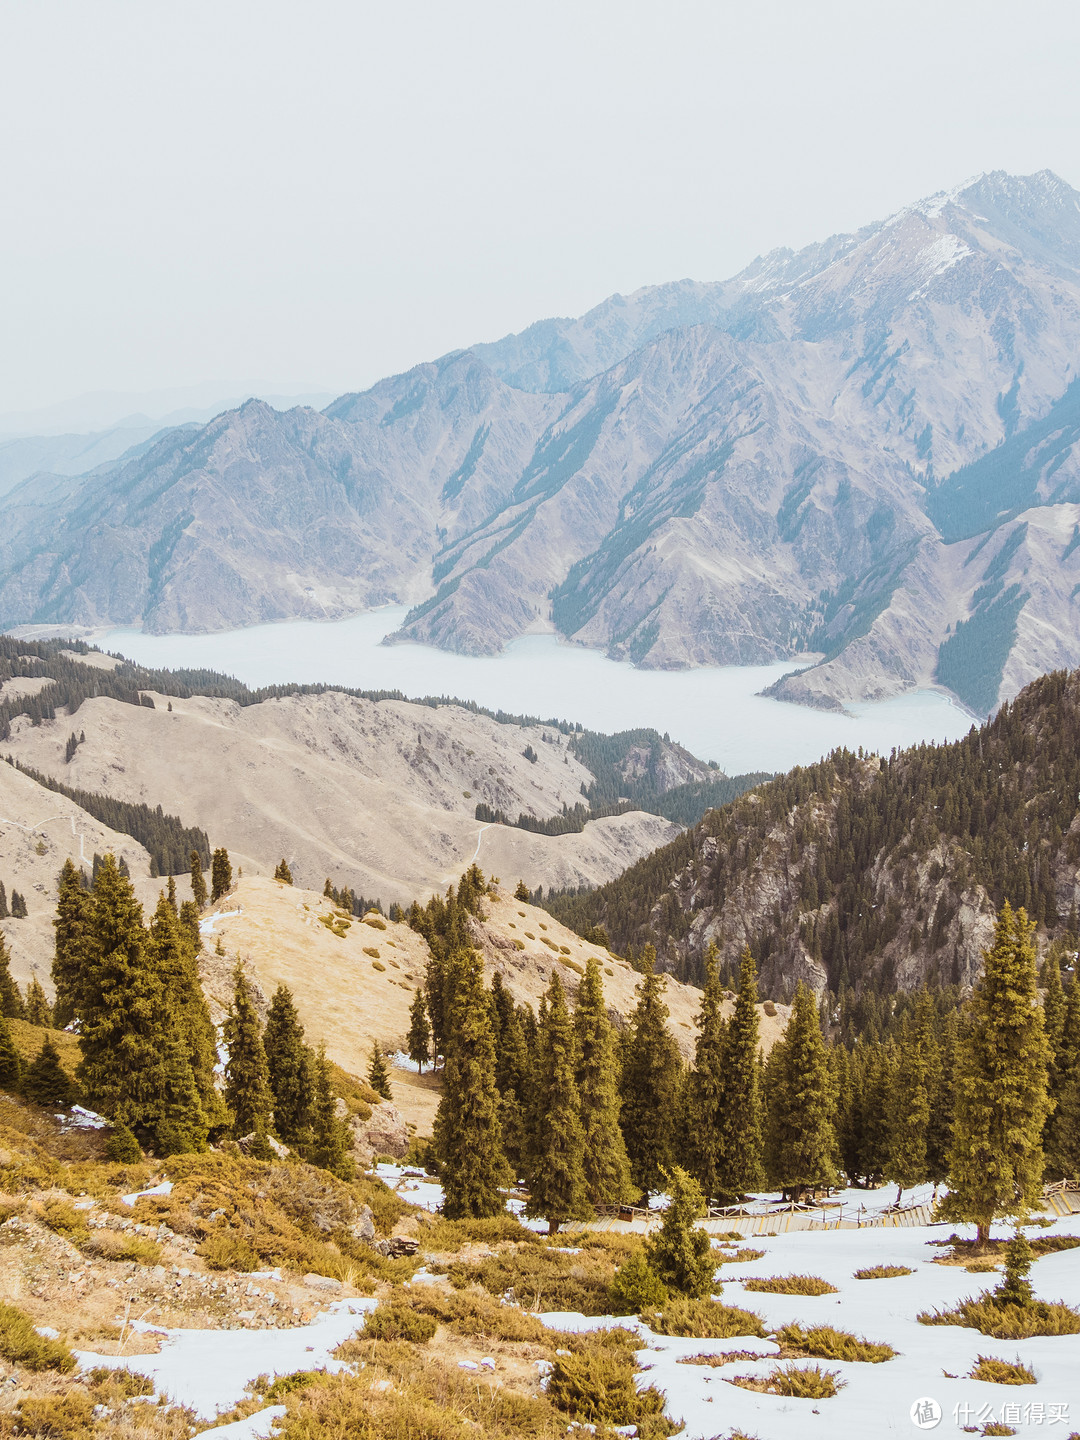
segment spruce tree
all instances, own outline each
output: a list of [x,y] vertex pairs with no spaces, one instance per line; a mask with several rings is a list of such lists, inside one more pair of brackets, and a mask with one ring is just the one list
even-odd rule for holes
[[215,903],[232,888],[232,871],[228,851],[222,847],[214,850],[212,857],[211,878],[211,903]]
[[0,880],[0,919],[9,918],[10,913],[8,903],[6,891],[4,884]]
[[293,877],[289,866],[286,860],[282,858],[275,869],[273,879],[289,885],[293,885]]
[[576,1060],[574,1030],[558,972],[553,970],[538,1038],[538,1062],[532,1089],[532,1112],[527,1162],[529,1192],[526,1215],[547,1218],[552,1235],[565,1220],[590,1217],[593,1213],[586,1196],[583,1162],[584,1144],[578,1091],[575,1076]]
[[349,1127],[337,1114],[337,1098],[333,1090],[330,1066],[324,1050],[321,1046],[315,1064],[315,1095],[313,1117],[313,1136],[311,1150],[304,1158],[347,1181],[355,1176],[355,1165],[351,1153],[351,1138]]
[[26,994],[26,1018],[29,1023],[36,1026],[48,1028],[52,1026],[52,1009],[48,1002],[45,992],[35,975],[28,984]]
[[13,888],[11,895],[11,914],[12,918],[27,918],[28,912],[25,896]]
[[70,858],[65,861],[58,878],[58,900],[55,920],[55,949],[51,972],[55,993],[53,1021],[57,1028],[65,1028],[77,1015],[80,977],[84,967],[92,963],[88,950],[90,931],[91,894],[83,886],[81,874]]
[[767,1072],[766,1166],[772,1183],[783,1190],[786,1198],[798,1198],[805,1190],[836,1183],[835,1156],[834,1105],[830,1070],[813,992],[801,982],[797,987],[792,1013],[783,1036],[770,1053]]
[[724,1105],[725,1073],[728,1025],[723,1016],[723,988],[720,978],[717,946],[711,942],[706,957],[706,977],[699,1016],[694,1065],[687,1082],[686,1125],[688,1167],[707,1197],[721,1197],[721,1118]]
[[500,1098],[500,1123],[503,1153],[515,1176],[520,1176],[525,1170],[527,1125],[525,1110],[528,1102],[531,1064],[522,1021],[522,1013],[516,1005],[497,971],[492,980],[491,997],[493,1032],[496,1038],[495,1082]]
[[410,1024],[407,1040],[409,1058],[418,1066],[419,1073],[423,1074],[423,1067],[430,1059],[431,1034],[427,1011],[427,1001],[423,987],[419,987],[415,993],[410,1008]]
[[132,1131],[122,1122],[116,1122],[105,1144],[105,1157],[111,1162],[121,1164],[139,1164],[143,1158],[142,1151]]
[[716,1267],[708,1234],[693,1223],[707,1213],[704,1198],[696,1180],[680,1167],[675,1166],[665,1177],[669,1200],[660,1229],[645,1245],[649,1266],[667,1288],[693,1299],[700,1299],[712,1290]]
[[620,1121],[634,1184],[641,1190],[643,1204],[647,1205],[649,1192],[659,1190],[672,1158],[672,1127],[677,1105],[680,1063],[677,1047],[666,1026],[669,1011],[662,998],[664,979],[655,972],[655,949],[648,945],[641,961],[642,979],[636,990],[638,998],[624,1045],[620,1090],[622,1102]]
[[166,895],[167,901],[172,910],[175,915],[179,916],[179,910],[175,880],[170,874],[167,878],[167,886]]
[[1080,1180],[1080,979],[1074,974],[1066,990],[1062,1028],[1057,1053],[1051,1072],[1050,1094],[1056,1105],[1046,1128],[1046,1178],[1051,1181],[1062,1179]]
[[505,1206],[498,1187],[510,1178],[502,1150],[490,1008],[484,991],[482,959],[471,947],[453,951],[447,958],[448,992],[451,998],[446,1017],[444,1087],[434,1126],[434,1145],[440,1161],[445,1200],[444,1213],[448,1219],[488,1217],[500,1213]]
[[514,892],[514,897],[517,901],[527,903],[530,901],[530,893],[523,880],[519,879]]
[[904,1189],[923,1183],[928,1175],[926,1143],[930,1116],[930,1100],[925,1037],[914,1024],[904,1023],[893,1058],[886,1116],[888,1135],[883,1176],[898,1186],[896,1205],[900,1203]]
[[279,985],[271,1001],[262,1038],[273,1102],[274,1127],[281,1140],[296,1148],[311,1143],[315,1080],[310,1052],[304,1041],[304,1028],[299,1019],[291,991],[284,985]]
[[1042,1131],[1049,1110],[1048,1085],[1049,1052],[1036,990],[1034,927],[1023,908],[1014,913],[1007,900],[999,914],[992,948],[984,953],[984,969],[968,1004],[965,1029],[959,1042],[955,1072],[955,1116],[948,1191],[943,1210],[947,1218],[977,1224],[977,1246],[985,1246],[993,1220],[1001,1215],[1022,1215],[1040,1196],[1043,1170]]
[[[229,1115],[215,1082],[215,1068],[218,1062],[216,1033],[198,975],[196,951],[187,928],[183,926],[167,895],[162,892],[149,928],[147,956],[156,971],[165,993],[165,1001],[194,1081],[204,1124],[210,1133],[222,1130],[229,1125]],[[169,1061],[172,1071],[169,1083],[170,1094],[181,1099],[171,1103],[186,1104],[187,1084],[181,1060],[174,1054]],[[170,1129],[171,1144],[178,1147],[185,1135],[198,1133],[199,1124],[189,1125],[180,1117]]]
[[20,1055],[14,1044],[6,1018],[0,1015],[0,1089],[8,1091],[18,1091],[23,1073],[23,1067]]
[[367,1078],[372,1090],[385,1100],[389,1101],[393,1098],[389,1071],[382,1048],[376,1040],[373,1045]]
[[0,931],[0,1012],[6,1019],[26,1019],[26,1010],[24,1000],[17,984],[10,973],[10,956],[3,933]]
[[234,1000],[223,1026],[223,1038],[228,1051],[228,1059],[225,1069],[225,1101],[232,1116],[232,1134],[237,1140],[255,1131],[257,1125],[267,1126],[273,1110],[273,1097],[270,1089],[268,1067],[258,1019],[249,983],[238,962],[234,971]]
[[207,905],[207,888],[203,870],[201,857],[197,849],[192,849],[190,856],[190,865],[191,883],[194,902],[198,909],[202,910]]
[[716,1193],[721,1199],[736,1201],[746,1192],[758,1189],[764,1182],[762,1159],[764,1139],[764,1110],[760,1079],[759,1055],[760,1051],[755,963],[748,947],[744,947],[740,960],[739,986],[733,1015],[726,1028],[723,1056],[721,1103],[717,1119],[719,1158]]
[[576,1077],[583,1139],[583,1170],[586,1199],[593,1205],[616,1204],[634,1198],[629,1164],[619,1123],[620,1105],[615,1037],[605,1006],[599,960],[590,956],[579,990],[574,1016],[577,1057]]
[[208,1127],[181,1023],[166,1026],[161,1039],[162,1063],[162,1086],[157,1117],[153,1126],[155,1148],[160,1155],[180,1154],[204,1151],[207,1147]]
[[957,1011],[951,1010],[935,1038],[934,1047],[929,1050],[931,1103],[926,1142],[927,1176],[937,1190],[947,1177],[954,1113],[954,1071],[959,1029]]

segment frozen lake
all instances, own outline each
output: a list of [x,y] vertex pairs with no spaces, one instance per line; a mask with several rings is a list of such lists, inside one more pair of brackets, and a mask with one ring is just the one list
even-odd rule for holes
[[95,636],[95,643],[148,665],[171,668],[205,667],[232,674],[252,687],[287,682],[338,684],[358,689],[398,689],[408,696],[447,695],[476,702],[488,708],[570,720],[604,732],[647,726],[666,733],[702,758],[714,760],[728,773],[785,769],[814,760],[840,745],[886,753],[894,746],[958,738],[970,729],[971,718],[945,696],[927,690],[874,704],[852,705],[850,715],[816,711],[760,697],[755,693],[795,667],[793,662],[751,667],[714,667],[676,672],[641,670],[547,635],[526,635],[495,657],[466,657],[419,645],[381,646],[382,637],[398,628],[407,611],[394,606],[336,622],[288,622],[208,635],[148,635],[132,630],[111,630]]

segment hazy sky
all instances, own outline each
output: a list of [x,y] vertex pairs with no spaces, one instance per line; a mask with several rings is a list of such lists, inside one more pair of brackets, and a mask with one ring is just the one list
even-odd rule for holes
[[272,0],[3,0],[0,4],[0,412],[43,405],[95,389],[145,390],[208,381],[347,390],[474,340],[493,338],[547,315],[578,313],[611,292],[676,278],[722,279],[764,250],[851,228],[984,169],[1053,170],[1080,186],[1080,7],[1064,0],[907,0],[903,5],[875,0],[670,0],[418,1]]

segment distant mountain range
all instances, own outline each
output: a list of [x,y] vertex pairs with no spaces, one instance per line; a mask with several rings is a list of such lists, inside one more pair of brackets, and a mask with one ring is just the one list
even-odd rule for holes
[[779,697],[832,707],[938,682],[982,715],[1044,670],[1080,664],[1080,370],[1080,194],[1046,170],[1025,178],[994,172],[855,232],[798,251],[776,250],[725,283],[680,282],[611,298],[579,319],[542,321],[518,335],[456,352],[315,410],[249,402],[198,427],[165,432],[140,453],[84,477],[32,477],[1,500],[0,623],[140,624],[155,631],[220,629],[280,618],[340,616],[389,601],[413,605],[401,635],[467,653],[492,653],[523,632],[552,624],[570,638],[653,668],[776,661],[815,651],[825,659],[774,687]]

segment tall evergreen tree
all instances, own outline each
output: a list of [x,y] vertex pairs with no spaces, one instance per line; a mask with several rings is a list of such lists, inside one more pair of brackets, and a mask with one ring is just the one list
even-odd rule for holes
[[835,1183],[835,1155],[834,1106],[830,1071],[813,992],[801,982],[797,987],[792,1013],[783,1037],[770,1052],[767,1073],[766,1165],[772,1182],[784,1191],[786,1197],[797,1197],[807,1190]]
[[1074,974],[1064,994],[1064,1011],[1057,1051],[1050,1074],[1050,1095],[1055,1104],[1046,1129],[1046,1178],[1052,1181],[1062,1179],[1080,1179],[1080,979]]
[[649,1267],[668,1288],[693,1299],[700,1299],[712,1290],[716,1266],[712,1254],[710,1236],[693,1223],[707,1213],[704,1198],[697,1182],[681,1167],[675,1166],[665,1178],[669,1199],[660,1229],[645,1246]]
[[377,1041],[373,1044],[367,1077],[368,1083],[373,1091],[385,1100],[393,1100],[390,1073],[381,1047]]
[[600,966],[596,956],[589,956],[579,990],[574,1016],[577,1057],[576,1077],[583,1139],[583,1167],[585,1195],[591,1205],[614,1204],[630,1200],[634,1195],[627,1155],[620,1125],[619,1077],[614,1033],[605,1008]]
[[273,1106],[267,1062],[258,1019],[249,983],[238,962],[234,971],[234,1000],[223,1026],[223,1038],[228,1051],[228,1060],[225,1069],[225,1101],[232,1115],[232,1130],[235,1138],[241,1138],[261,1128],[269,1129]]
[[419,987],[415,993],[410,1008],[410,1025],[407,1040],[409,1058],[418,1066],[419,1072],[423,1074],[423,1067],[430,1059],[431,1034],[427,1011],[427,1001],[423,987]]
[[[218,1062],[216,1033],[198,975],[196,951],[167,894],[161,894],[149,928],[147,952],[164,988],[166,1002],[190,1067],[206,1125],[211,1132],[223,1129],[229,1124],[229,1115],[215,1082],[215,1068]],[[187,1094],[180,1061],[171,1061],[180,1068],[171,1083],[176,1095]],[[179,1123],[179,1134],[185,1133],[185,1125]]]
[[664,1172],[671,1165],[672,1127],[677,1105],[680,1065],[677,1047],[666,1026],[669,1011],[662,998],[665,981],[655,970],[655,949],[648,945],[641,960],[642,978],[636,989],[638,999],[624,1046],[620,1091],[622,1100],[620,1120],[633,1179],[647,1205],[649,1192],[662,1189]]
[[447,993],[452,997],[446,1016],[444,1087],[434,1126],[434,1143],[440,1162],[445,1199],[444,1213],[448,1219],[493,1216],[505,1207],[498,1188],[510,1177],[502,1151],[490,1007],[484,991],[482,961],[474,949],[462,948],[447,956]]
[[909,1021],[902,1026],[893,1060],[888,1104],[886,1113],[888,1134],[884,1178],[898,1185],[897,1202],[899,1206],[903,1190],[924,1182],[928,1175],[926,1143],[930,1116],[927,1041],[922,1029]]
[[70,1078],[61,1066],[60,1057],[51,1038],[47,1036],[38,1054],[26,1069],[23,1079],[23,1093],[27,1099],[41,1106],[66,1108],[74,1102],[75,1088]]
[[26,994],[26,1019],[30,1024],[41,1027],[50,1027],[52,1023],[52,1009],[48,1002],[45,992],[40,982],[35,975],[28,984]]
[[232,888],[232,870],[228,851],[223,847],[214,850],[212,857],[211,878],[211,902],[215,903]]
[[10,914],[5,886],[0,880],[0,919],[9,918]]
[[197,849],[192,849],[190,856],[190,871],[193,896],[195,905],[201,910],[206,906],[208,897],[201,856]]
[[313,1118],[313,1137],[311,1149],[306,1158],[344,1180],[351,1180],[355,1174],[355,1165],[351,1153],[351,1138],[348,1126],[337,1114],[337,1098],[333,1090],[330,1066],[324,1050],[321,1046],[315,1062],[315,1094]]
[[721,1193],[721,1119],[724,1103],[726,1048],[728,1025],[723,1016],[723,987],[720,977],[717,945],[711,942],[706,957],[706,975],[699,1016],[694,1065],[687,1082],[686,1129],[688,1168],[707,1197],[719,1197]]
[[1034,927],[1023,908],[1014,913],[1007,900],[999,914],[992,948],[984,953],[984,968],[967,1008],[967,1022],[958,1049],[955,1073],[955,1118],[950,1162],[949,1191],[943,1206],[948,1218],[977,1224],[977,1245],[986,1245],[992,1221],[1000,1215],[1022,1215],[1040,1195],[1044,1160],[1041,1139],[1049,1107],[1048,1076],[1050,1054],[1036,993]]
[[497,971],[492,979],[491,1002],[496,1057],[495,1066],[495,1082],[500,1098],[499,1114],[503,1153],[516,1178],[524,1172],[526,1160],[526,1108],[529,1096],[530,1058],[522,1023],[522,1013],[515,1004]]
[[17,984],[10,973],[10,956],[3,934],[0,932],[0,1011],[6,1019],[26,1019],[25,1002]]
[[760,1051],[755,963],[748,947],[744,947],[740,960],[739,984],[734,1011],[725,1036],[722,1078],[722,1103],[718,1114],[719,1164],[717,1195],[736,1201],[743,1193],[757,1189],[763,1184],[764,1109],[760,1081],[759,1055]]
[[274,1128],[283,1142],[295,1147],[311,1143],[315,1080],[310,1052],[304,1041],[304,1028],[299,1019],[291,991],[284,985],[279,985],[272,998],[263,1035],[263,1045],[268,1067],[268,1077],[273,1099]]
[[576,1059],[573,1027],[559,975],[553,970],[538,1038],[538,1063],[533,1083],[532,1114],[527,1160],[529,1193],[526,1215],[547,1218],[551,1235],[568,1219],[589,1217],[593,1212],[586,1198],[583,1162],[584,1142],[575,1072]]
[[948,1176],[948,1159],[952,1133],[954,1108],[954,1070],[959,1031],[958,1014],[951,1009],[935,1038],[936,1044],[930,1051],[930,1083],[931,1101],[926,1143],[927,1165],[927,1179],[933,1183],[936,1191]]
[[293,885],[293,879],[291,870],[286,860],[282,858],[275,869],[273,879],[289,885]]
[[20,1085],[23,1072],[23,1067],[20,1055],[13,1042],[7,1020],[0,1014],[0,1089],[8,1091],[17,1091]]
[[514,892],[514,898],[520,902],[528,903],[531,898],[530,892],[525,884],[520,878]]
[[55,949],[51,972],[55,993],[53,1022],[59,1029],[68,1026],[77,1015],[80,977],[84,967],[93,963],[89,954],[91,895],[84,887],[81,874],[69,857],[61,869],[58,879],[58,900],[55,920]]
[[199,1105],[187,1057],[165,987],[149,949],[149,940],[132,886],[110,853],[101,862],[94,884],[88,946],[89,963],[83,966],[78,992],[81,1059],[77,1074],[90,1105],[113,1121],[119,1121],[160,1149],[189,1141],[197,1149],[205,1132],[205,1120]]

